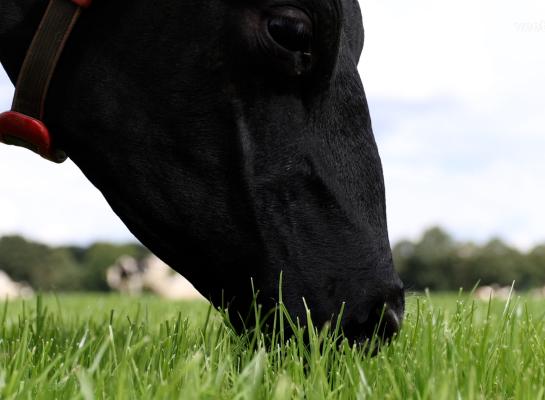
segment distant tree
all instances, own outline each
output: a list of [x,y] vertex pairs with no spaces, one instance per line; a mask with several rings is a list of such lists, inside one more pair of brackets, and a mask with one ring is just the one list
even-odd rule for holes
[[521,253],[514,248],[509,246],[500,239],[497,238],[490,241],[484,246],[478,249],[474,256],[466,261],[467,265],[466,268],[473,273],[474,277],[484,285],[498,284],[501,285],[511,285],[513,281],[517,282],[519,289],[522,282],[520,282],[521,274],[521,270],[525,267],[526,261]]
[[65,246],[60,248],[70,253],[71,255],[77,263],[81,265],[83,262],[88,247],[76,246]]
[[415,244],[408,240],[402,240],[395,244],[392,250],[393,258],[396,269],[401,276],[404,276],[407,272],[409,262],[414,255],[415,249]]
[[427,288],[434,290],[457,290],[461,288],[469,290],[478,282],[484,285],[496,284],[503,285],[509,285],[515,280],[518,289],[527,289],[536,286],[545,281],[545,246],[537,247],[529,254],[525,254],[496,238],[481,246],[471,243],[463,243],[457,242],[446,232],[440,228],[435,227],[426,231],[418,242],[402,241],[395,245],[393,249],[394,261],[401,276],[409,290],[421,290]]
[[0,269],[4,271],[14,279],[20,281],[26,281],[30,283],[33,268],[40,267],[44,262],[47,256],[48,249],[46,246],[30,242],[19,236],[7,236],[0,238]]
[[74,291],[82,289],[83,272],[71,253],[63,249],[50,248],[41,268],[32,268],[30,284],[36,289],[44,291],[58,290],[59,291]]
[[75,290],[80,288],[81,272],[72,256],[69,252],[51,248],[47,246],[35,242],[29,241],[19,236],[7,236],[0,239],[0,270],[4,271],[15,280],[28,282],[34,288],[40,290]]
[[435,290],[445,290],[452,289],[453,285],[452,282],[454,274],[452,270],[456,253],[456,246],[454,241],[450,235],[440,228],[435,227],[426,231],[423,235],[420,241],[413,245],[409,242],[403,242],[400,247],[394,247],[394,253],[401,267],[400,271],[402,278],[407,286],[411,289],[420,290],[425,288],[429,288]]
[[526,268],[523,272],[525,282],[528,287],[541,287],[545,286],[545,243],[532,249],[528,254]]

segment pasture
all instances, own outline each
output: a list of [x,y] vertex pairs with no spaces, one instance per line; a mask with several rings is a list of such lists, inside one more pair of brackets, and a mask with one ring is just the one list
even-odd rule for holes
[[477,302],[466,295],[431,295],[409,296],[405,324],[397,340],[375,357],[370,357],[367,351],[335,340],[335,327],[323,332],[301,331],[285,344],[282,338],[281,325],[289,322],[279,318],[277,334],[264,340],[258,331],[239,337],[228,329],[220,316],[203,302],[169,302],[151,297],[125,298],[117,296],[81,295],[46,296],[26,302],[0,303],[0,398],[55,399],[293,399],[539,399],[545,397],[545,301],[516,296],[509,302]]

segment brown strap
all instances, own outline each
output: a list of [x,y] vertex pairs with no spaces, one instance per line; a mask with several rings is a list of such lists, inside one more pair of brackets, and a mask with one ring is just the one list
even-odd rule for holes
[[51,80],[55,71],[59,59],[68,38],[81,12],[81,8],[75,3],[69,0],[51,0],[27,53],[18,78],[12,110],[39,120],[43,119],[45,101]]

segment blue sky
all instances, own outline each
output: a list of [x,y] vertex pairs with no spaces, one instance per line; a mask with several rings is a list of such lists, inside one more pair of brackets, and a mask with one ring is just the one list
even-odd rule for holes
[[[452,231],[458,238],[482,241],[492,236],[500,236],[523,248],[545,241],[545,74],[545,4],[542,0],[522,0],[518,2],[503,0],[460,0],[447,2],[435,0],[361,0],[366,31],[366,45],[360,67],[370,106],[376,135],[383,161],[386,181],[390,234],[393,241],[404,237],[415,238],[428,226],[438,224]],[[59,166],[50,164],[23,150],[0,146],[0,235],[17,232],[51,243],[86,243],[97,239],[121,241],[133,238],[101,196],[71,162]],[[0,74],[0,108],[8,109],[13,89],[4,76]]]

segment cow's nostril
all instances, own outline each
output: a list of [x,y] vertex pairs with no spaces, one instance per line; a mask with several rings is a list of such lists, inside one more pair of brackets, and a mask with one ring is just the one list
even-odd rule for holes
[[[368,309],[369,313],[362,318],[356,318],[346,321],[344,328],[345,335],[349,340],[353,340],[362,344],[369,340],[378,339],[377,347],[382,343],[387,343],[398,333],[401,328],[403,316],[403,310],[391,305],[387,303],[384,303]],[[378,348],[373,350],[378,350]]]
[[380,337],[386,340],[390,339],[400,330],[401,326],[401,319],[391,307],[387,303],[383,308],[383,309],[380,313],[379,318],[379,322],[377,325],[378,328],[377,333]]
[[374,336],[383,341],[387,342],[401,329],[401,318],[389,304],[383,304],[374,308],[369,315],[369,316],[363,325],[363,331],[364,339],[370,339]]

